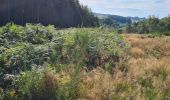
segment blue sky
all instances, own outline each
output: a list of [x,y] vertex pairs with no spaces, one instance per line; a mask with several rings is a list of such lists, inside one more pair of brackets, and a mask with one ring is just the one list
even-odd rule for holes
[[127,16],[131,16],[148,17],[150,15],[154,15],[160,18],[170,15],[170,0],[80,0],[80,3],[84,5],[88,5],[89,9],[90,7],[93,12],[108,14],[118,15]]

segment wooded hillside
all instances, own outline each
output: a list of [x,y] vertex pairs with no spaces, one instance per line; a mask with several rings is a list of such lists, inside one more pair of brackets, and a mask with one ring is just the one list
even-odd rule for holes
[[60,27],[82,26],[80,25],[88,26],[93,26],[95,25],[94,19],[96,20],[92,14],[87,8],[80,5],[78,0],[0,0],[0,24],[1,26],[7,23],[8,22],[13,22],[17,24],[23,25],[26,23],[41,23],[44,25],[52,24],[57,26]]

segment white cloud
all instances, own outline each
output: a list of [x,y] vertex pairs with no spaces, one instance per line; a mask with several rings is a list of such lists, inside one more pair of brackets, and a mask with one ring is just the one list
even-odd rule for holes
[[[104,13],[117,14],[117,13],[125,16],[145,16],[145,17],[149,15],[156,14],[154,15],[159,15],[160,17],[168,15],[170,13],[170,9],[169,4],[170,6],[170,0],[80,0],[81,3],[87,5],[95,12]],[[130,13],[128,14],[128,12],[132,12]],[[130,14],[134,14],[132,15],[128,15]],[[124,9],[125,11],[122,10]],[[117,11],[115,10],[119,10]],[[120,11],[122,12],[118,12]]]

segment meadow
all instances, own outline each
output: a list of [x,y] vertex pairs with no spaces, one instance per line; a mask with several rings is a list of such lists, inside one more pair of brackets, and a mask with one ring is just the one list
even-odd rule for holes
[[67,100],[170,100],[170,36],[155,36],[148,34],[118,34],[116,30],[104,27],[94,28],[75,28],[59,29],[51,25],[47,26],[43,26],[39,24],[28,24],[24,27],[10,23],[0,28],[0,100]]

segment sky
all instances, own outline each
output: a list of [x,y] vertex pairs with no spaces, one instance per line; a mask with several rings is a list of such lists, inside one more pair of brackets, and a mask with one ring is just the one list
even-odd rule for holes
[[80,0],[80,3],[84,5],[87,5],[93,12],[107,14],[117,15],[126,16],[133,16],[146,17],[146,18],[150,15],[156,15],[154,16],[161,18],[170,15],[170,0]]

